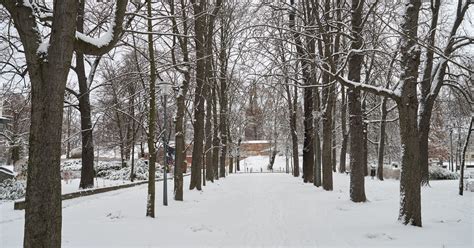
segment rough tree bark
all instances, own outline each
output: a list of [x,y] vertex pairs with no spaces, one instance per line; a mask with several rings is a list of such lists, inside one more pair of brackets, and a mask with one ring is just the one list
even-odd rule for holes
[[386,97],[382,97],[381,107],[380,105],[381,110],[380,131],[378,145],[378,158],[377,173],[377,177],[378,179],[383,181],[384,180],[383,176],[383,172],[385,144],[385,133],[387,112],[386,103],[387,103],[387,99]]
[[[332,132],[333,128],[332,121],[332,110],[335,99],[335,87],[333,85],[327,87],[323,90],[322,99],[322,154],[321,158],[322,166],[322,185],[324,190],[330,191],[333,189],[332,152]],[[329,85],[331,81],[331,77],[329,71],[335,71],[334,65],[329,65],[332,59],[333,53],[336,53],[336,49],[331,49],[333,42],[330,35],[331,27],[331,0],[324,0],[324,13],[323,17],[324,21],[324,26],[320,21],[319,25],[323,31],[322,37],[324,42],[323,43],[322,54],[324,54],[324,58],[322,82],[323,85]],[[338,45],[338,43],[334,41],[334,45]]]
[[[194,104],[194,140],[192,160],[191,178],[190,189],[194,189],[201,190],[201,174],[203,147],[204,131],[204,116],[205,118],[204,108],[205,98],[204,98],[206,86],[210,81],[212,62],[212,43],[214,20],[221,6],[222,2],[221,0],[217,0],[211,15],[207,15],[207,1],[203,0],[191,0],[194,12],[194,21],[196,60],[196,84]],[[208,112],[212,114],[212,109]]]
[[150,96],[149,101],[148,138],[149,164],[148,190],[147,195],[146,216],[154,218],[155,216],[155,170],[156,154],[155,143],[156,119],[156,96],[155,92],[156,70],[154,48],[152,31],[152,10],[151,1],[147,1],[147,17],[149,18],[147,21],[148,41],[148,52],[150,67],[150,73],[149,92]]
[[[314,140],[315,161],[313,171],[313,185],[319,188],[322,184],[322,180],[321,159],[321,152],[320,127],[320,116],[316,114],[314,122],[314,136],[313,142]],[[320,98],[319,94],[315,89],[315,92],[313,92],[314,100],[314,107],[312,107],[316,110],[320,110]]]
[[[422,113],[420,120],[420,163],[421,181],[422,185],[429,185],[429,176],[428,149],[428,138],[430,127],[429,123],[431,119],[426,117],[431,116],[431,112],[432,106],[427,106],[429,103],[426,101],[430,92],[434,57],[434,49],[427,49],[422,81],[421,81],[420,85],[421,91],[420,106],[426,106],[422,109],[421,107]],[[438,23],[440,4],[441,0],[435,0],[431,2],[431,11],[432,15],[429,34],[427,43],[431,47],[435,47],[435,40]]]
[[61,226],[62,222],[61,205],[61,185],[60,166],[61,144],[61,131],[64,95],[65,87],[74,48],[75,30],[77,10],[76,1],[66,0],[55,4],[54,13],[55,19],[53,23],[47,54],[43,54],[44,58],[37,55],[39,41],[34,38],[40,37],[36,28],[35,18],[30,18],[33,14],[31,8],[23,7],[16,9],[15,1],[4,3],[11,14],[25,49],[29,77],[31,82],[31,122],[29,144],[29,158],[27,172],[26,205],[25,214],[24,247],[61,247]]
[[402,73],[400,77],[401,83],[401,87],[400,98],[397,103],[400,119],[400,133],[403,151],[402,156],[402,167],[400,181],[400,205],[399,219],[402,223],[417,226],[422,226],[421,215],[420,175],[419,152],[418,111],[417,87],[418,69],[420,61],[420,51],[416,42],[412,37],[417,37],[418,25],[418,18],[421,2],[420,0],[408,0],[405,9],[401,25],[401,31],[400,48]]
[[331,153],[332,157],[332,166],[333,172],[336,172],[337,170],[337,162],[336,158],[337,154],[336,145],[337,147],[336,136],[336,117],[335,119],[336,113],[336,104],[334,104],[332,110],[332,117],[333,115],[332,124],[333,129],[332,132],[332,149]]
[[369,175],[368,164],[368,127],[366,109],[367,111],[366,105],[367,99],[365,96],[362,102],[362,123],[363,135],[362,139],[363,153],[363,162],[364,176],[368,176]]
[[339,167],[339,173],[344,173],[346,170],[346,163],[347,143],[349,135],[347,131],[346,122],[347,103],[346,100],[346,91],[344,86],[342,86],[341,91],[341,130],[342,140],[340,152]]
[[[313,182],[314,151],[313,142],[313,95],[311,87],[305,87],[303,93],[304,130],[303,153],[303,182]],[[292,8],[289,14],[289,25],[292,32],[299,60],[302,68],[303,80],[305,85],[311,85],[311,67],[308,61],[308,57],[301,40],[299,31],[296,28],[295,18],[296,8],[294,0],[290,0],[291,8]]]
[[205,102],[203,88],[205,83],[205,78],[206,62],[205,58],[206,54],[205,42],[206,28],[206,0],[191,0],[194,12],[195,47],[196,53],[196,86],[194,98],[194,129],[193,146],[191,172],[190,190],[196,189],[201,191],[201,179],[202,157],[203,151],[204,129],[204,119],[205,115],[204,106]]
[[[185,121],[184,121],[186,110],[186,98],[191,78],[189,67],[182,71],[177,65],[176,58],[173,48],[172,52],[172,60],[178,70],[184,75],[184,79],[179,87],[179,92],[176,101],[177,107],[175,121],[175,164],[174,187],[174,199],[177,201],[183,201],[183,169],[182,167],[185,162],[186,157],[185,138]],[[182,22],[183,28],[183,36],[180,35],[175,15],[175,9],[174,0],[169,0],[170,8],[170,13],[173,26],[173,33],[178,35],[173,36],[173,47],[176,40],[178,40],[182,55],[184,64],[189,64],[188,40],[187,33],[188,27],[186,22]],[[181,16],[184,21],[188,18],[185,10],[186,4],[181,0]]]
[[[203,177],[203,186],[206,180],[213,181],[214,175],[213,168],[214,170],[213,163],[213,132],[212,121],[213,117],[212,106],[212,93],[210,75],[204,87],[204,91],[206,95],[206,106],[205,129],[205,143],[204,152],[203,156],[205,157],[205,162],[204,160],[205,166],[203,172],[205,174]],[[210,68],[209,71],[210,73]]]
[[97,54],[104,53],[114,46],[122,29],[122,24],[127,0],[117,2],[114,31],[116,32],[111,42],[103,48],[99,48],[76,37],[77,2],[72,0],[56,1],[52,11],[53,17],[50,35],[45,42],[50,45],[38,50],[43,41],[37,27],[37,18],[31,6],[22,1],[12,1],[0,0],[0,4],[8,11],[19,34],[24,50],[31,87],[31,120],[29,144],[29,156],[27,178],[24,242],[24,247],[61,247],[61,183],[60,170],[61,132],[63,105],[66,82],[74,49],[78,49],[85,53],[91,52]]
[[[82,160],[81,177],[79,187],[83,189],[88,188],[92,188],[94,185],[94,153],[92,125],[91,114],[90,97],[88,81],[86,77],[84,65],[84,54],[81,52],[76,52],[76,64],[75,71],[77,75],[79,87],[79,93],[78,97],[79,103],[79,109],[81,117],[82,154],[81,155]],[[76,25],[79,32],[84,32],[84,17],[85,1],[79,1]]]
[[[292,94],[290,88],[289,75],[288,68],[285,66],[283,68],[285,85],[284,86],[289,113],[289,123],[292,146],[293,173],[293,177],[299,177],[299,161],[298,146],[297,125],[297,100],[298,94],[296,86],[293,86],[294,92],[294,97]],[[282,64],[287,66],[287,61],[283,47],[283,42],[281,41],[278,46],[279,50],[279,54],[281,58]],[[279,38],[283,38],[282,36]]]
[[219,131],[218,115],[217,106],[218,102],[216,89],[217,85],[217,81],[213,79],[212,92],[212,98],[213,106],[212,104],[213,120],[213,127],[212,142],[213,142],[212,151],[213,155],[212,160],[212,167],[213,167],[212,171],[210,171],[209,179],[213,182],[215,177],[215,174],[218,173],[219,167],[219,144],[220,146]]
[[474,129],[473,130],[474,115],[471,119],[469,128],[467,132],[467,135],[465,143],[463,147],[462,155],[461,160],[460,174],[459,191],[459,195],[463,195],[464,183],[464,170],[466,154],[467,149],[469,145],[469,142],[471,134]]
[[[348,87],[348,94],[349,119],[350,137],[350,166],[351,170],[350,177],[350,197],[353,202],[365,202],[366,200],[364,181],[364,147],[361,143],[364,136],[362,110],[360,96],[361,98],[360,90],[353,87]],[[352,2],[351,9],[351,34],[354,38],[351,44],[351,49],[356,50],[362,48],[362,38],[361,34],[362,30],[362,13],[364,4],[364,0],[356,0]],[[360,82],[361,76],[361,69],[364,58],[362,54],[353,52],[349,55],[348,68],[348,79],[354,82]]]
[[225,29],[221,29],[220,36],[221,36],[220,45],[219,58],[220,68],[219,72],[220,90],[219,94],[220,106],[220,110],[219,114],[220,120],[220,124],[219,128],[220,134],[221,150],[219,166],[220,173],[219,176],[221,177],[225,177],[225,173],[227,152],[228,147],[227,146],[228,139],[227,135],[228,125],[228,113],[227,80],[228,59],[227,50],[227,32]]

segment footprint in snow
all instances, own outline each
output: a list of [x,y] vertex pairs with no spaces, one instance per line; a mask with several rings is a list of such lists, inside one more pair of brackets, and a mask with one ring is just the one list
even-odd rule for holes
[[117,212],[119,213],[109,213],[105,216],[112,220],[116,219],[120,219],[124,216],[121,215],[121,212]]
[[203,225],[199,226],[193,226],[189,228],[194,232],[198,232],[203,231],[212,232],[212,230],[210,228]]
[[390,240],[394,240],[395,238],[387,234],[383,233],[370,233],[366,234],[366,237],[370,239],[379,239]]
[[438,220],[434,222],[441,223],[457,223],[461,222],[461,219],[456,219],[458,220]]

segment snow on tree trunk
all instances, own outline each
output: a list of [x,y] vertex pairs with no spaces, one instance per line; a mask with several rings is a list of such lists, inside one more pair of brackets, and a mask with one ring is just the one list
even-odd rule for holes
[[420,62],[420,50],[414,39],[417,37],[418,25],[418,18],[421,2],[420,0],[407,0],[401,26],[400,52],[401,56],[401,75],[400,98],[397,104],[399,112],[400,133],[402,146],[402,160],[400,182],[400,203],[399,220],[404,224],[408,224],[422,227],[421,214],[421,202],[420,185],[421,179],[419,159],[419,141],[418,118],[417,82],[418,74],[418,69]]

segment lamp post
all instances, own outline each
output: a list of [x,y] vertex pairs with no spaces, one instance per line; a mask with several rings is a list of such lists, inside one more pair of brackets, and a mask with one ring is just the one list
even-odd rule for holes
[[166,206],[168,205],[167,188],[167,176],[168,162],[167,153],[168,149],[167,120],[167,98],[168,96],[171,92],[171,85],[168,83],[163,82],[159,82],[157,83],[161,91],[161,95],[163,98],[163,107],[164,111],[163,126],[163,139],[162,137],[163,145],[163,164],[164,162],[163,171],[163,205]]

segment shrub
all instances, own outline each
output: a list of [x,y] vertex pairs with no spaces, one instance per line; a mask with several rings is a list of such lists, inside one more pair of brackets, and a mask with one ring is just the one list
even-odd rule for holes
[[26,184],[22,181],[18,181],[14,179],[7,179],[0,183],[0,200],[14,200],[25,197],[26,188]]
[[432,180],[450,180],[457,179],[459,178],[458,174],[450,171],[441,167],[437,166],[429,166],[429,179]]
[[[126,166],[128,167],[119,168],[118,170],[113,167],[109,167],[109,169],[107,169],[101,170],[97,172],[97,177],[101,177],[106,179],[115,180],[129,180],[130,178],[131,166]],[[135,180],[148,180],[148,164],[145,160],[139,159],[140,160],[136,160],[134,168]],[[156,178],[161,177],[162,171],[157,168],[156,173]]]
[[61,163],[61,171],[80,171],[82,166],[82,164],[81,160],[73,159],[75,160],[67,160]]

